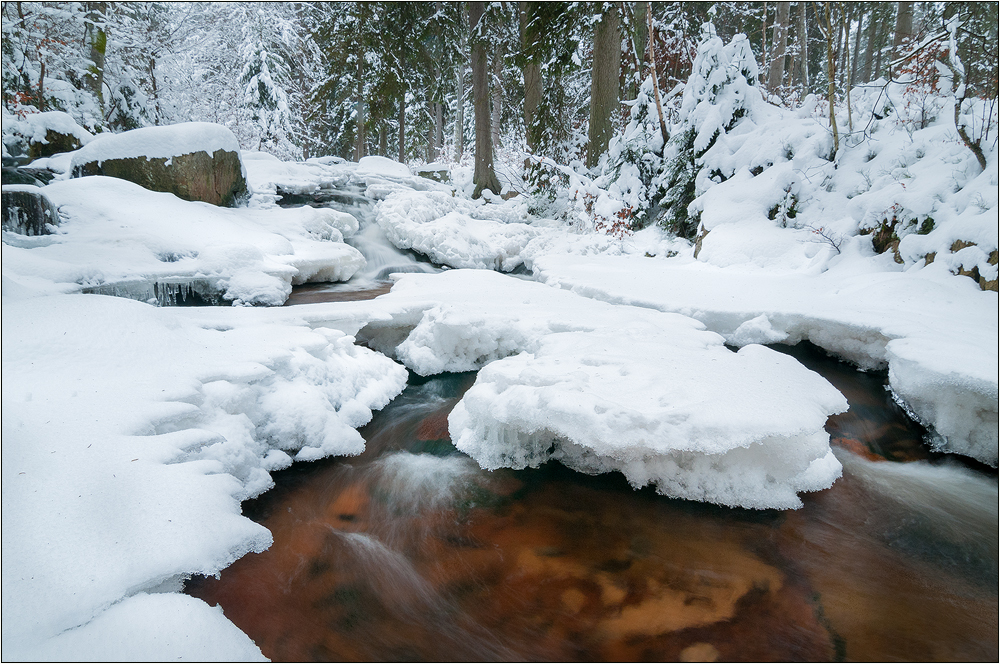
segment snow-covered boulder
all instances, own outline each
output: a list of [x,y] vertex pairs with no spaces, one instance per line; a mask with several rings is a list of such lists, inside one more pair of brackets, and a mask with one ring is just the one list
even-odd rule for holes
[[453,270],[434,275],[406,275],[378,302],[390,318],[369,323],[357,336],[422,374],[480,369],[476,382],[449,416],[449,430],[455,445],[487,469],[535,467],[551,459],[586,473],[620,471],[637,488],[651,483],[664,495],[733,506],[788,509],[802,506],[797,493],[828,488],[840,474],[841,466],[832,453],[824,426],[829,415],[847,410],[846,399],[826,381],[787,356],[754,344],[735,352],[726,348],[723,337],[705,330],[702,324],[686,316],[599,302],[569,292],[483,270]]
[[89,143],[93,138],[92,134],[77,124],[69,114],[61,111],[50,111],[41,113],[30,114],[22,118],[7,113],[3,113],[3,125],[4,145],[13,154],[27,153],[33,160],[55,154],[74,151]]
[[24,235],[33,236],[51,233],[51,227],[59,224],[59,215],[56,207],[39,187],[30,185],[3,185],[2,190],[2,226],[3,230]]
[[97,138],[75,154],[72,161],[72,176],[106,175],[131,181],[152,191],[167,192],[189,201],[200,201],[233,208],[248,199],[247,182],[236,137],[227,128],[211,123],[184,123],[170,126],[144,128]]

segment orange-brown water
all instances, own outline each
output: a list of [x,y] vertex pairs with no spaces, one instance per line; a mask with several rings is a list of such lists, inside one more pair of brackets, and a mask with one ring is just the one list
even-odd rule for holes
[[249,554],[215,578],[192,579],[187,592],[218,605],[273,660],[479,661],[496,660],[762,661],[767,660],[936,661],[995,660],[998,649],[996,474],[961,467],[925,450],[921,430],[895,408],[881,387],[884,377],[864,375],[801,347],[793,351],[802,361],[824,366],[823,373],[850,398],[853,410],[827,425],[846,471],[831,490],[805,495],[803,509],[783,512],[732,509],[664,498],[647,489],[635,492],[619,475],[585,476],[551,463],[537,470],[484,472],[447,440],[447,414],[474,379],[472,373],[415,381],[363,431],[368,447],[362,456],[298,465],[275,476],[279,487],[244,507],[274,533],[274,545],[263,554]]

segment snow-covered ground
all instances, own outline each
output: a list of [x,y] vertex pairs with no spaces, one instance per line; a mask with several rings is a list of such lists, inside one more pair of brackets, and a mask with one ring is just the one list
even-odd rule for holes
[[[240,501],[270,488],[269,472],[299,460],[358,453],[365,445],[356,429],[403,388],[408,367],[420,374],[481,369],[477,380],[448,420],[454,442],[485,468],[530,466],[553,458],[584,472],[621,471],[636,487],[651,483],[666,495],[750,507],[795,508],[801,493],[827,488],[841,473],[823,424],[847,403],[824,379],[759,343],[810,341],[865,368],[887,367],[894,396],[935,433],[934,445],[997,464],[997,296],[958,271],[996,277],[989,256],[997,237],[996,151],[982,174],[940,126],[893,135],[887,127],[827,166],[818,120],[761,107],[739,130],[721,137],[708,158],[728,175],[721,181],[702,180],[696,204],[707,231],[699,249],[654,227],[619,240],[593,231],[573,209],[561,220],[531,217],[526,200],[472,202],[458,189],[413,175],[406,166],[372,156],[355,165],[328,157],[292,165],[256,152],[243,155],[253,196],[249,208],[225,209],[185,201],[110,178],[61,179],[41,189],[61,208],[60,232],[35,239],[3,233],[3,659],[252,659],[261,654],[219,611],[178,593],[185,576],[215,573],[243,554],[269,546],[270,533],[240,515]],[[279,192],[311,194],[341,187],[375,198],[377,225],[392,242],[457,270],[399,276],[391,293],[373,301],[303,305],[293,309],[255,307],[169,308],[83,290],[156,298],[145,284],[206,283],[236,304],[281,304],[294,283],[350,278],[365,260],[342,239],[358,231],[358,219],[332,210],[275,208]],[[877,255],[863,229],[882,222],[881,210],[910,211],[896,248]],[[535,279],[501,275],[523,264]],[[778,131],[788,145],[755,140]],[[65,171],[66,157],[46,161]]]

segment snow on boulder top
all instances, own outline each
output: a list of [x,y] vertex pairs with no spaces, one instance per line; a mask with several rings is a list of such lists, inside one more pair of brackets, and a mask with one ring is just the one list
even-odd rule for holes
[[[51,130],[58,133],[76,137],[84,146],[94,139],[93,135],[75,122],[70,114],[60,111],[50,111],[39,113],[30,114],[19,120],[14,116],[4,113],[4,131],[21,134],[32,142],[45,143],[47,132]],[[12,126],[8,127],[7,124],[12,120]]]
[[362,158],[358,163],[358,172],[389,177],[403,177],[408,178],[412,175],[408,166],[385,157],[375,156],[368,156]]
[[238,140],[229,129],[215,123],[193,122],[166,126],[142,128],[117,134],[99,136],[75,154],[72,162],[73,168],[90,162],[140,157],[153,158],[166,158],[203,151],[210,155],[219,150],[239,152]]

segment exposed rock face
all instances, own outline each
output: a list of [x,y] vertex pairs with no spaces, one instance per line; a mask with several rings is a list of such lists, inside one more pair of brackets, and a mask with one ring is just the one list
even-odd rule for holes
[[45,140],[37,142],[33,141],[29,142],[28,153],[31,159],[36,159],[62,153],[78,150],[82,145],[80,139],[74,135],[60,132],[52,129],[48,129],[45,134]]
[[210,123],[185,123],[176,125],[142,128],[114,135],[101,135],[73,156],[71,171],[72,177],[102,175],[128,180],[150,190],[171,193],[185,200],[206,202],[216,205],[233,207],[245,202],[249,195],[237,139],[227,128]]
[[248,188],[243,174],[239,153],[220,149],[210,155],[203,151],[165,158],[132,157],[93,161],[79,165],[74,164],[72,176],[102,175],[128,180],[152,191],[167,192],[189,201],[201,201],[225,207],[236,207],[248,197]]
[[58,210],[55,206],[38,187],[30,185],[12,185],[2,187],[2,226],[3,230],[30,236],[42,235],[51,233],[50,227],[59,224]]

